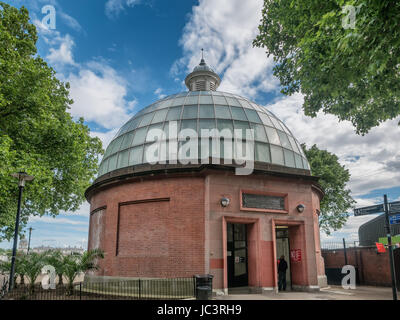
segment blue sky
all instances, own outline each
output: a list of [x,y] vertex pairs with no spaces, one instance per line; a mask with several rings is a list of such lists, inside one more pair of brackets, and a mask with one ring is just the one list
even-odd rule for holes
[[[363,137],[356,135],[350,123],[340,122],[333,116],[321,114],[313,119],[304,116],[301,109],[303,98],[299,93],[288,98],[279,93],[279,83],[272,73],[274,63],[272,57],[268,58],[263,49],[253,48],[251,43],[257,33],[257,26],[261,16],[262,0],[199,0],[94,0],[88,1],[62,0],[5,1],[17,7],[24,5],[30,12],[32,22],[37,26],[39,33],[38,52],[57,72],[59,79],[71,82],[71,95],[75,102],[71,108],[71,114],[75,117],[83,116],[91,129],[93,135],[100,137],[106,147],[118,129],[136,112],[163,96],[186,90],[183,81],[187,73],[199,62],[201,55],[200,49],[204,47],[206,61],[219,73],[222,79],[220,90],[239,94],[267,107],[286,123],[300,141],[310,145],[315,144],[338,155],[341,163],[347,166],[353,176],[349,185],[359,206],[380,203],[385,192],[391,201],[400,199],[400,145],[398,119],[386,122]],[[34,228],[32,235],[32,245],[73,246],[86,246],[88,232],[89,206],[86,202],[76,213],[63,213],[56,218],[46,217],[30,219],[28,225]],[[374,217],[351,217],[345,227],[331,236],[322,235],[322,241],[335,241],[345,237],[350,240],[358,240],[357,230],[359,225]],[[42,25],[42,8],[47,5],[53,5],[56,15],[56,29],[49,29]],[[10,247],[10,243],[2,242],[0,247]]]

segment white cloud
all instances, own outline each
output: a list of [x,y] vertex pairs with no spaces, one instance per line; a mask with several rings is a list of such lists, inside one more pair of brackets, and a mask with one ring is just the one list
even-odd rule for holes
[[78,32],[82,31],[82,28],[78,21],[76,19],[62,11],[58,13],[62,19],[66,25],[67,25],[71,28]]
[[163,92],[163,89],[161,88],[157,88],[154,92],[154,93],[157,97],[158,99],[162,99],[167,96],[166,95],[166,94],[161,93]]
[[[75,47],[75,43],[73,38],[70,34],[61,35],[59,31],[49,29],[38,19],[34,19],[34,23],[37,27],[42,38],[49,47],[49,52],[46,58],[50,65],[55,68],[58,73],[57,77],[64,82],[69,82],[71,86],[70,95],[74,102],[71,107],[70,112],[75,118],[82,117],[87,121],[91,121],[108,130],[112,130],[121,127],[132,115],[133,110],[137,103],[136,99],[127,99],[128,87],[128,82],[123,78],[105,61],[100,58],[93,59],[86,63],[79,63],[74,60],[73,51]],[[73,18],[61,11],[63,17],[70,23],[72,27],[78,28],[79,23]],[[59,6],[55,0],[53,4]]]
[[77,216],[81,216],[88,217],[90,214],[90,204],[86,201],[84,201],[84,202],[77,211],[73,212],[61,212],[62,215],[67,215],[72,217]]
[[114,69],[104,63],[92,62],[81,68],[77,74],[70,74],[67,78],[71,85],[70,93],[75,103],[71,107],[71,114],[76,117],[84,116],[85,121],[93,121],[108,129],[113,129],[122,126],[132,115],[131,113],[136,104],[136,100],[129,101],[125,98],[127,94],[127,84],[124,79],[120,77]]
[[105,12],[107,16],[108,17],[112,19],[118,17],[119,14],[127,8],[125,7],[133,7],[141,2],[141,0],[108,0],[105,5]]
[[46,57],[47,61],[48,61],[52,64],[59,66],[70,65],[75,66],[77,65],[74,60],[72,50],[75,44],[71,36],[68,34],[63,37],[58,36],[51,42],[60,44],[59,45],[58,49],[53,47],[49,49],[50,53]]
[[223,77],[219,90],[232,92],[254,98],[260,90],[265,91],[275,91],[279,83],[272,75],[273,59],[267,57],[263,49],[252,48],[252,42],[258,32],[257,28],[260,20],[263,1],[221,0],[217,1],[207,0],[200,0],[199,5],[194,7],[189,21],[185,27],[180,43],[183,48],[183,57],[176,61],[171,68],[171,72],[174,76],[183,72],[189,72],[200,62],[201,48],[205,48],[205,60],[211,66]]
[[41,216],[43,217],[35,216],[31,216],[29,219],[29,223],[36,222],[40,222],[52,224],[57,224],[76,225],[86,225],[89,223],[86,221],[79,221],[71,219],[60,217],[55,217],[55,218],[48,216]]
[[[46,58],[50,65],[54,67],[58,73],[57,77],[62,81],[70,83],[70,96],[74,102],[71,106],[70,111],[71,115],[76,118],[83,117],[86,122],[93,122],[100,127],[93,132],[92,136],[98,136],[102,141],[105,149],[120,127],[131,118],[138,101],[134,98],[130,99],[127,98],[129,82],[119,75],[117,71],[101,58],[97,58],[85,63],[78,63],[74,60],[73,51],[75,44],[73,38],[68,34],[62,37],[58,31],[50,30],[43,26],[42,27],[43,38],[49,46],[49,53]],[[36,21],[37,26],[41,26],[40,21]]]

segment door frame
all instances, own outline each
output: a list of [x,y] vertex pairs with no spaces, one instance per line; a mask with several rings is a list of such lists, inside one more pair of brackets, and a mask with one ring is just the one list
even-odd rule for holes
[[[288,247],[289,254],[288,255],[286,258],[289,265],[289,269],[290,285],[290,289],[293,290],[292,281],[292,266],[290,254],[290,242],[289,231],[289,227],[287,227],[288,231],[288,235],[289,236],[280,238],[281,239],[286,239]],[[276,232],[275,234],[275,252],[276,250],[276,240],[277,242]],[[277,229],[280,229],[275,226],[275,227],[275,233]],[[276,262],[279,257],[278,258],[278,254],[275,261]],[[282,225],[277,225],[280,226]]]
[[[231,248],[232,254],[229,258],[227,256],[228,266],[228,288],[240,287],[244,287],[248,286],[249,282],[249,278],[248,271],[249,273],[248,262],[248,237],[247,224],[239,223],[235,223],[227,222],[227,228],[230,224],[232,227],[232,242],[233,248]],[[245,267],[246,273],[245,271],[246,276],[243,276],[243,278],[247,278],[246,280],[246,284],[237,284],[235,280],[235,274],[234,276],[235,268],[235,253],[236,249],[235,244],[235,227],[240,225],[244,227],[245,244],[245,248],[238,248],[241,249],[245,249]],[[231,260],[231,264],[229,266],[229,260]],[[231,281],[230,287],[229,285],[230,279]],[[237,280],[237,282],[241,282],[242,281]],[[230,272],[231,274],[232,272],[231,277],[230,276]]]
[[[271,219],[273,247],[273,256],[274,262],[273,266],[274,278],[274,287],[276,292],[278,292],[278,284],[277,265],[276,260],[277,262],[276,245],[276,235],[275,230],[277,226],[298,227],[302,229],[303,233],[305,233],[305,222],[302,220],[293,220],[275,219]],[[303,265],[301,271],[304,279],[307,279],[307,272],[308,268],[307,261],[307,255],[305,243],[301,244],[302,256],[302,261]],[[291,284],[293,289],[293,285],[298,285],[293,283],[293,274],[291,274]],[[290,247],[290,240],[289,245]]]
[[[255,237],[257,240],[255,243],[256,246],[255,251],[258,257],[260,253],[260,249],[258,241],[260,233],[260,222],[259,224],[260,218],[252,218],[232,216],[222,216],[222,237],[223,259],[223,286],[224,290],[228,290],[228,273],[227,250],[227,223],[231,223],[246,224],[246,225],[253,224],[255,228]],[[261,282],[260,272],[261,268],[259,264],[259,259],[254,259],[254,264],[251,269],[249,266],[249,260],[247,266],[248,270],[249,286],[253,286],[250,283],[250,278],[255,278],[256,286],[260,284]],[[249,253],[247,251],[247,256]]]

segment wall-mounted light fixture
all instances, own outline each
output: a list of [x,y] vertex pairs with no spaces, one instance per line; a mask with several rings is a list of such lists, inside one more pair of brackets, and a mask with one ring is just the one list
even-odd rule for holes
[[227,207],[229,205],[230,201],[228,198],[224,197],[223,197],[220,202],[222,206],[223,207]]
[[299,204],[296,208],[299,213],[302,213],[304,211],[305,207],[305,205],[303,204]]

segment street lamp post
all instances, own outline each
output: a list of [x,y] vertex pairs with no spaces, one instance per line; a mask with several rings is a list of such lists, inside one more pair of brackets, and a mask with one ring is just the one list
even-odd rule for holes
[[16,219],[14,235],[13,249],[12,253],[11,266],[9,284],[9,290],[13,289],[14,284],[15,262],[17,248],[18,234],[19,227],[20,213],[22,197],[23,189],[25,185],[25,181],[31,181],[34,179],[33,176],[31,176],[24,172],[18,172],[11,175],[19,180],[18,184],[19,190],[18,205]]
[[29,229],[29,237],[28,244],[27,253],[29,253],[30,248],[31,236],[32,230],[34,230],[31,226]]

